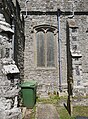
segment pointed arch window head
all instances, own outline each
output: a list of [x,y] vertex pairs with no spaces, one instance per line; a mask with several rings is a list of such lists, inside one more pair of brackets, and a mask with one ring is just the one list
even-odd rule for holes
[[55,42],[56,43],[55,39],[56,41],[55,35],[56,37],[56,33],[54,32],[56,32],[56,28],[54,27],[52,27],[48,25],[49,26],[40,26],[35,28],[36,38],[35,37],[36,41],[36,53],[37,63],[37,67],[55,67],[55,44],[56,46]]

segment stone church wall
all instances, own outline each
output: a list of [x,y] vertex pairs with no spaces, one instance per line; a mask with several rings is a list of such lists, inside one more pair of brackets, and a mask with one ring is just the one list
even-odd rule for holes
[[[20,6],[21,6],[21,10],[25,18],[25,42],[24,61],[24,80],[36,80],[40,86],[39,86],[41,91],[42,88],[42,90],[46,92],[50,91],[46,88],[49,87],[47,84],[52,85],[50,89],[50,90],[52,89],[51,93],[52,92],[57,90],[59,85],[59,73],[58,52],[57,55],[57,65],[56,69],[52,70],[51,69],[49,70],[42,69],[40,70],[35,68],[35,64],[34,41],[34,30],[33,28],[38,25],[43,25],[45,24],[55,26],[58,30],[57,11],[59,8],[61,12],[62,10],[60,17],[60,31],[61,47],[61,51],[62,77],[62,86],[63,90],[68,87],[67,86],[67,45],[68,45],[66,39],[67,35],[66,37],[67,30],[66,32],[66,24],[68,19],[74,18],[78,26],[78,34],[79,50],[81,51],[82,57],[81,59],[82,63],[82,78],[83,84],[81,84],[86,86],[88,71],[87,73],[88,68],[87,63],[87,48],[88,44],[87,42],[88,36],[86,31],[88,26],[87,13],[88,8],[87,7],[88,1],[86,0],[85,1],[81,0],[80,1],[74,0],[76,1],[68,0],[61,0],[63,1],[56,0],[54,1],[50,0],[46,0],[44,1],[40,0],[36,2],[35,0],[32,1],[28,0],[27,1],[23,0],[19,0]],[[58,31],[57,33],[57,45],[58,43]],[[58,45],[57,48],[58,50]],[[44,90],[43,89],[45,86]],[[86,56],[85,54],[86,52]],[[74,78],[73,80],[75,80]],[[44,84],[44,86],[42,85]]]

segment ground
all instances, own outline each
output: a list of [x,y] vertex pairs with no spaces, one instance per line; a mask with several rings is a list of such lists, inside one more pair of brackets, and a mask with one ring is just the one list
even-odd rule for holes
[[86,100],[84,99],[88,100],[88,97],[84,98],[85,97],[80,97],[80,102],[79,99],[76,98],[72,99],[77,101],[72,101],[77,103],[73,103],[73,112],[71,117],[68,113],[68,112],[64,106],[65,103],[66,105],[67,101],[67,97],[61,97],[54,95],[52,96],[49,97],[51,98],[43,99],[38,98],[37,101],[37,102],[33,109],[26,109],[25,107],[24,111],[25,109],[24,118],[22,119],[88,119],[88,107],[87,102],[85,107],[85,105],[81,105],[82,102],[83,104],[83,100]]
[[41,104],[43,103],[37,105],[36,115],[36,119],[59,119],[59,116],[57,111],[54,105],[52,104]]

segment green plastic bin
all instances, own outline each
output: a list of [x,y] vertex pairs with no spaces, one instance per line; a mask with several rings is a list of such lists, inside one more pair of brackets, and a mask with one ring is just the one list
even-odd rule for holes
[[21,89],[23,101],[23,106],[27,107],[28,108],[33,108],[36,102],[36,82],[34,81],[31,81],[27,82],[23,82],[21,85]]

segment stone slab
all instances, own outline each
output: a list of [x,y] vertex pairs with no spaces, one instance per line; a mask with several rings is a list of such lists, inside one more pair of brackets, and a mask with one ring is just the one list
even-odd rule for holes
[[57,111],[54,105],[52,104],[37,104],[36,113],[36,118],[34,119],[59,119],[59,116]]

